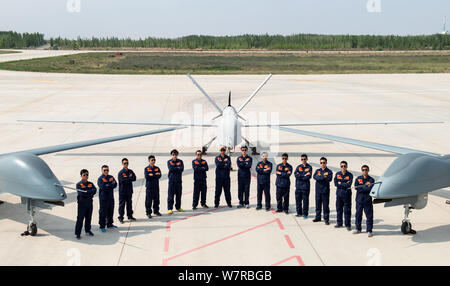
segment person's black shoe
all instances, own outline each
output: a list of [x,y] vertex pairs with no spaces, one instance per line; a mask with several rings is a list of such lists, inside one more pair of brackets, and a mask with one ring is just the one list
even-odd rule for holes
[[238,203],[237,208],[243,208],[245,206],[240,204],[239,204]]
[[215,209],[219,208],[219,205],[215,205],[214,208],[217,208]]
[[257,206],[256,209],[257,210],[261,210],[263,208],[261,206]]
[[350,231],[352,230],[351,227],[346,227],[347,230]]
[[289,214],[289,211],[284,211],[285,214]]
[[157,216],[162,216],[162,214],[158,211],[158,212],[153,213]]
[[266,212],[270,211],[270,208],[266,208]]
[[136,221],[136,218],[132,217],[130,217],[129,220],[132,221]]
[[205,204],[203,204],[202,207],[208,209],[206,208],[210,208]]
[[282,212],[282,210],[277,209],[276,212],[278,213]]
[[124,219],[119,217],[118,219],[121,224],[125,223],[124,222]]
[[150,220],[152,218],[151,214],[147,214],[147,216]]
[[316,218],[312,221],[315,222],[320,222],[321,220],[322,219]]
[[195,210],[198,208],[195,206],[194,205],[192,209]]
[[80,235],[76,235],[75,237],[78,241],[79,239],[80,241],[81,237]]
[[94,236],[94,234],[90,231],[85,233],[87,234],[85,235],[90,236]]
[[344,226],[340,225],[336,225],[333,227],[338,228],[342,228]]
[[330,224],[328,220],[326,222],[325,220],[325,225],[329,225]]
[[227,206],[230,208],[234,207],[230,204]]
[[0,205],[4,203],[4,202],[0,200]]

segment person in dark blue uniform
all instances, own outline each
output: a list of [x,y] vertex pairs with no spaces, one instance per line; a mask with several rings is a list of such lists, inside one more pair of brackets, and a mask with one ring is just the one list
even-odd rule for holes
[[200,203],[203,208],[209,208],[206,204],[207,186],[207,172],[209,169],[208,164],[206,160],[202,159],[202,151],[197,149],[196,154],[196,158],[192,162],[192,167],[194,171],[194,182],[193,201],[193,205],[192,203],[193,210],[196,210],[200,198]]
[[311,166],[307,163],[308,157],[306,154],[301,154],[301,164],[296,168],[294,173],[296,180],[296,189],[295,193],[296,203],[296,217],[302,216],[306,219],[309,213],[309,206],[310,184],[310,180],[312,176],[313,170]]
[[238,208],[244,207],[249,208],[249,199],[250,189],[251,175],[252,157],[246,154],[248,150],[247,146],[241,146],[241,153],[242,155],[237,158],[238,174],[238,195],[239,203],[237,207]]
[[173,212],[173,206],[175,200],[175,209],[180,212],[185,211],[181,208],[182,186],[182,173],[184,170],[184,165],[182,160],[178,158],[179,152],[175,149],[170,152],[170,155],[173,157],[167,163],[169,171],[168,176],[169,181],[168,186],[168,212],[170,216]]
[[161,216],[161,213],[159,212],[160,198],[159,180],[161,177],[161,169],[155,165],[156,160],[154,155],[150,155],[148,158],[149,164],[144,170],[144,174],[146,181],[146,197],[145,202],[146,214],[149,219],[153,218],[151,215],[153,206],[154,215]]
[[348,172],[347,169],[348,165],[346,161],[341,161],[340,164],[341,171],[337,172],[334,178],[334,184],[336,187],[336,203],[337,221],[336,228],[339,228],[343,226],[343,213],[344,215],[344,222],[347,229],[349,232],[351,229],[351,195],[352,197],[351,186],[353,181],[353,177],[352,173]]
[[287,215],[289,212],[289,203],[290,181],[290,177],[292,174],[292,166],[287,163],[288,157],[288,153],[282,153],[282,163],[278,164],[276,168],[276,173],[277,177],[276,182],[277,191],[276,189],[277,208],[276,212],[280,212],[284,211]]
[[330,187],[330,183],[333,178],[333,174],[331,170],[327,168],[327,159],[324,157],[320,157],[320,164],[321,168],[317,169],[314,174],[313,178],[316,180],[315,189],[316,213],[315,220],[314,218],[313,222],[317,222],[321,221],[321,213],[323,207],[324,218],[325,224],[329,226],[329,215],[330,211],[329,207]]
[[113,176],[109,175],[109,167],[106,165],[102,165],[102,175],[98,179],[97,184],[99,188],[99,202],[100,206],[99,211],[99,224],[101,232],[106,232],[105,226],[112,229],[117,228],[113,223],[114,203],[114,190],[117,186],[117,183]]
[[77,218],[75,228],[75,235],[77,239],[80,239],[81,232],[84,220],[85,232],[87,236],[95,236],[91,231],[91,223],[93,208],[93,197],[96,193],[97,190],[95,186],[92,182],[88,181],[89,174],[88,170],[84,169],[80,171],[81,181],[76,184],[77,193],[78,193],[77,197],[78,209]]
[[216,176],[215,181],[216,181],[215,194],[215,208],[218,208],[219,206],[221,194],[223,189],[225,197],[228,207],[232,207],[230,187],[230,181],[231,159],[229,156],[225,154],[226,150],[226,147],[220,147],[220,154],[215,159],[216,170],[215,172]]
[[361,228],[362,218],[362,214],[364,210],[366,218],[366,229],[369,237],[373,236],[372,232],[373,226],[373,208],[372,199],[370,195],[371,190],[375,181],[373,178],[368,175],[369,171],[369,167],[366,165],[361,166],[362,175],[356,178],[355,182],[356,196],[356,205],[355,222],[356,230],[353,232],[356,234],[361,233],[362,227]]
[[129,162],[127,158],[123,158],[122,163],[123,169],[118,173],[119,189],[119,216],[118,218],[121,223],[124,223],[124,215],[125,207],[126,205],[127,216],[129,220],[133,221],[137,220],[133,217],[132,202],[133,186],[133,182],[136,181],[136,175],[132,170],[128,168]]
[[256,210],[262,209],[262,195],[264,192],[265,200],[265,208],[268,212],[271,208],[270,184],[270,176],[272,171],[273,165],[268,159],[268,154],[264,151],[261,156],[262,160],[256,165],[257,179],[257,205]]

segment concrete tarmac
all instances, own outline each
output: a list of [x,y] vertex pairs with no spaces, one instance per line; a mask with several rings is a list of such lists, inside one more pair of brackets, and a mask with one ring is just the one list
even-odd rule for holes
[[[330,198],[331,218],[329,227],[322,222],[313,223],[315,203],[314,180],[311,187],[309,219],[295,218],[295,178],[291,177],[290,214],[256,211],[256,177],[251,179],[250,209],[237,209],[237,171],[231,172],[233,209],[227,208],[222,194],[220,209],[192,209],[193,180],[191,162],[197,149],[216,133],[214,128],[189,128],[184,130],[73,150],[42,156],[62,183],[72,187],[80,180],[79,171],[83,168],[90,170],[90,180],[96,183],[102,165],[107,163],[116,179],[122,157],[127,157],[138,178],[134,185],[133,206],[137,221],[120,224],[117,220],[118,195],[115,191],[115,224],[120,228],[102,233],[98,231],[98,194],[94,199],[93,227],[94,237],[83,236],[78,242],[74,237],[77,204],[75,191],[67,190],[66,206],[38,210],[36,216],[39,229],[37,237],[21,237],[28,219],[24,205],[20,205],[20,198],[6,193],[0,194],[0,200],[6,201],[0,207],[0,265],[450,265],[450,205],[444,203],[450,196],[449,188],[430,195],[426,209],[413,211],[410,218],[417,235],[404,235],[399,231],[404,212],[402,207],[385,208],[380,204],[374,206],[374,236],[368,239],[363,218],[363,233],[355,235],[345,229],[335,229],[335,189],[333,185]],[[209,120],[217,113],[186,76],[88,75],[0,71],[0,138],[1,154],[10,152],[160,128],[156,126],[94,125],[39,123],[16,123],[17,119],[152,120]],[[444,124],[396,125],[388,126],[327,126],[295,128],[446,154],[450,153],[450,74],[410,74],[366,75],[275,75],[243,111],[242,116],[250,120],[264,121],[267,115],[278,121],[347,120],[443,120]],[[253,128],[248,137],[266,146],[271,145],[271,160],[279,164],[282,151],[290,154],[289,163],[295,167],[300,163],[299,154],[307,153],[313,168],[317,168],[320,156],[326,156],[333,172],[338,171],[340,160],[346,160],[355,177],[360,174],[360,165],[369,164],[373,176],[379,176],[397,156],[389,153],[283,132],[268,132],[267,128]],[[237,108],[263,79],[264,75],[194,76],[221,107],[227,104],[228,91],[232,90],[232,104]],[[167,216],[167,162],[170,150],[177,147],[185,166],[182,203],[185,212]],[[160,184],[162,217],[146,218],[145,213],[145,182],[143,172],[149,154],[155,154],[163,173]],[[213,206],[215,181],[214,160],[218,147],[214,144],[205,158],[209,164],[207,205]],[[273,173],[271,191],[273,209],[276,205]],[[353,200],[352,211],[352,225],[354,230],[355,205]],[[231,156],[235,170],[238,151]],[[254,155],[254,167],[260,157]]]

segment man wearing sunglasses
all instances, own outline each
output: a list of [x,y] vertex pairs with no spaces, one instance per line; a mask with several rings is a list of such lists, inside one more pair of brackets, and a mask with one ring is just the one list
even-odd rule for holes
[[102,175],[98,179],[97,183],[99,188],[99,202],[100,206],[99,211],[99,224],[101,232],[106,232],[105,226],[112,229],[117,228],[117,227],[113,225],[114,201],[114,190],[117,186],[117,183],[113,176],[109,175],[109,168],[107,165],[103,165],[101,169],[102,169]]
[[310,180],[312,176],[312,168],[307,162],[308,156],[305,154],[301,154],[301,163],[296,169],[294,173],[296,180],[296,189],[295,193],[296,205],[296,216],[298,217],[302,216],[306,219],[308,216],[309,204],[310,184]]
[[118,218],[121,223],[124,223],[124,212],[126,206],[127,215],[128,219],[132,221],[137,221],[133,216],[132,204],[133,182],[136,181],[136,175],[132,170],[128,168],[129,162],[127,158],[123,158],[122,163],[123,169],[118,173],[119,189],[119,216]]
[[262,209],[262,193],[264,193],[265,199],[265,207],[266,211],[269,211],[271,207],[270,184],[270,177],[272,170],[272,163],[268,159],[268,154],[264,151],[261,156],[262,160],[258,163],[256,167],[257,177],[257,205],[256,210]]
[[284,211],[287,215],[289,212],[289,201],[290,181],[290,177],[292,173],[292,166],[287,163],[288,157],[288,153],[282,153],[282,163],[278,164],[276,168],[276,172],[277,176],[276,183],[277,189],[276,194],[277,204],[277,208],[276,212],[280,212]]
[[169,181],[168,188],[168,212],[170,216],[173,212],[173,206],[175,201],[175,209],[180,212],[185,211],[181,208],[182,186],[182,174],[184,170],[184,164],[182,160],[177,158],[179,153],[175,148],[169,154],[173,157],[167,163],[169,171],[168,176]]
[[96,193],[97,189],[92,182],[88,181],[89,173],[85,168],[80,171],[81,181],[76,184],[77,194],[77,202],[78,206],[77,211],[77,218],[75,228],[75,233],[76,239],[80,239],[81,232],[84,220],[85,232],[87,236],[95,236],[91,231],[91,223],[93,208],[93,197]]
[[351,231],[351,195],[352,197],[351,186],[353,181],[353,177],[352,173],[348,172],[347,169],[348,165],[346,161],[341,161],[340,164],[341,171],[337,172],[334,178],[334,183],[336,187],[336,203],[337,221],[336,228],[339,228],[343,226],[343,213],[345,219],[344,223],[348,231]]
[[221,194],[223,189],[226,201],[229,208],[233,207],[231,202],[230,181],[231,159],[226,153],[226,147],[220,147],[220,154],[215,159],[216,170],[215,172],[216,176],[215,183],[216,181],[215,196],[215,208],[218,208],[219,206]]
[[238,174],[238,194],[239,204],[236,208],[243,208],[241,207],[249,208],[249,196],[250,190],[251,174],[252,158],[247,154],[248,146],[241,146],[241,153],[242,155],[237,158]]
[[320,157],[320,164],[321,168],[317,169],[314,174],[313,178],[316,180],[315,189],[316,213],[315,218],[312,222],[317,222],[321,221],[321,217],[322,209],[323,207],[323,213],[325,224],[329,226],[329,215],[330,211],[329,207],[330,183],[333,178],[333,174],[331,170],[327,168],[327,159],[324,157]]
[[144,169],[144,174],[146,181],[146,197],[145,202],[146,214],[149,219],[153,218],[151,217],[152,212],[152,206],[153,208],[154,215],[161,216],[161,213],[159,212],[160,198],[159,180],[161,177],[161,171],[159,167],[155,165],[156,160],[154,155],[150,155],[148,158],[149,165]]
[[373,226],[373,210],[372,199],[370,195],[371,190],[375,181],[373,178],[368,175],[369,171],[369,167],[366,165],[361,166],[362,175],[356,178],[355,182],[356,196],[356,206],[355,221],[356,229],[353,234],[357,234],[361,233],[362,227],[361,228],[362,220],[362,214],[364,210],[366,218],[366,229],[369,237],[373,236],[372,232]]
[[194,183],[193,202],[192,206],[195,211],[200,199],[200,203],[203,208],[209,208],[206,204],[207,186],[207,171],[210,169],[206,160],[202,159],[202,151],[197,149],[196,154],[196,159],[192,160],[192,165],[194,172]]

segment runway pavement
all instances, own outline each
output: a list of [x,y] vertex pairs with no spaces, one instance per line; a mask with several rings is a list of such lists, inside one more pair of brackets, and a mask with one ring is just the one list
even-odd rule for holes
[[[134,186],[133,205],[137,222],[114,223],[120,228],[102,233],[98,231],[98,195],[94,200],[93,229],[95,236],[76,241],[73,234],[76,216],[76,193],[69,190],[66,206],[38,210],[36,217],[39,229],[37,237],[21,237],[20,233],[25,230],[28,217],[19,198],[6,193],[0,194],[0,200],[6,201],[0,207],[0,265],[393,265],[450,265],[450,205],[444,203],[449,196],[449,189],[439,191],[429,197],[428,206],[409,215],[417,235],[404,235],[399,231],[403,213],[402,207],[384,208],[382,204],[374,207],[374,237],[368,238],[366,233],[354,235],[344,229],[335,229],[335,188],[330,192],[331,224],[313,223],[314,207],[314,182],[310,197],[310,215],[308,219],[295,218],[294,177],[291,178],[290,215],[256,210],[256,178],[252,176],[250,209],[227,208],[223,196],[220,209],[191,209],[193,180],[191,165],[194,152],[216,132],[210,127],[203,134],[197,129],[190,129],[134,139],[42,156],[60,180],[72,187],[79,181],[79,169],[89,168],[91,181],[96,182],[103,164],[109,165],[113,175],[117,177],[122,157],[127,157],[138,178]],[[154,120],[197,119],[202,118],[206,121],[215,115],[213,108],[186,76],[162,76],[54,74],[0,71],[0,154],[34,148],[154,129],[159,127],[146,126],[16,123],[17,119]],[[241,116],[263,120],[268,112],[281,121],[322,120],[443,120],[445,124],[381,126],[337,126],[305,127],[301,129],[440,153],[449,153],[450,131],[450,74],[367,75],[275,75],[245,109]],[[299,154],[307,152],[311,164],[316,168],[321,155],[328,157],[329,166],[335,173],[341,160],[348,160],[350,172],[358,176],[361,164],[369,164],[372,176],[379,176],[397,156],[389,153],[287,133],[268,134],[261,127],[259,141],[272,144],[271,158],[279,164],[281,152],[290,153],[289,163],[295,167],[300,163]],[[145,215],[145,188],[143,172],[149,154],[156,154],[158,165],[166,175],[169,152],[175,145],[180,151],[180,157],[185,163],[182,206],[187,212],[167,216],[167,176],[160,181],[162,217],[147,219]],[[263,79],[263,75],[195,76],[199,83],[222,106],[226,105],[228,91],[233,90],[232,104],[238,107]],[[206,159],[209,163],[207,204],[213,207],[214,191],[214,157],[218,146],[213,145]],[[237,172],[232,171],[232,202],[237,203]],[[272,174],[272,206],[275,206],[275,174]],[[118,196],[116,191],[115,219],[117,215]],[[234,168],[237,154],[233,153],[232,160]],[[353,224],[355,207],[353,202],[352,219]]]

